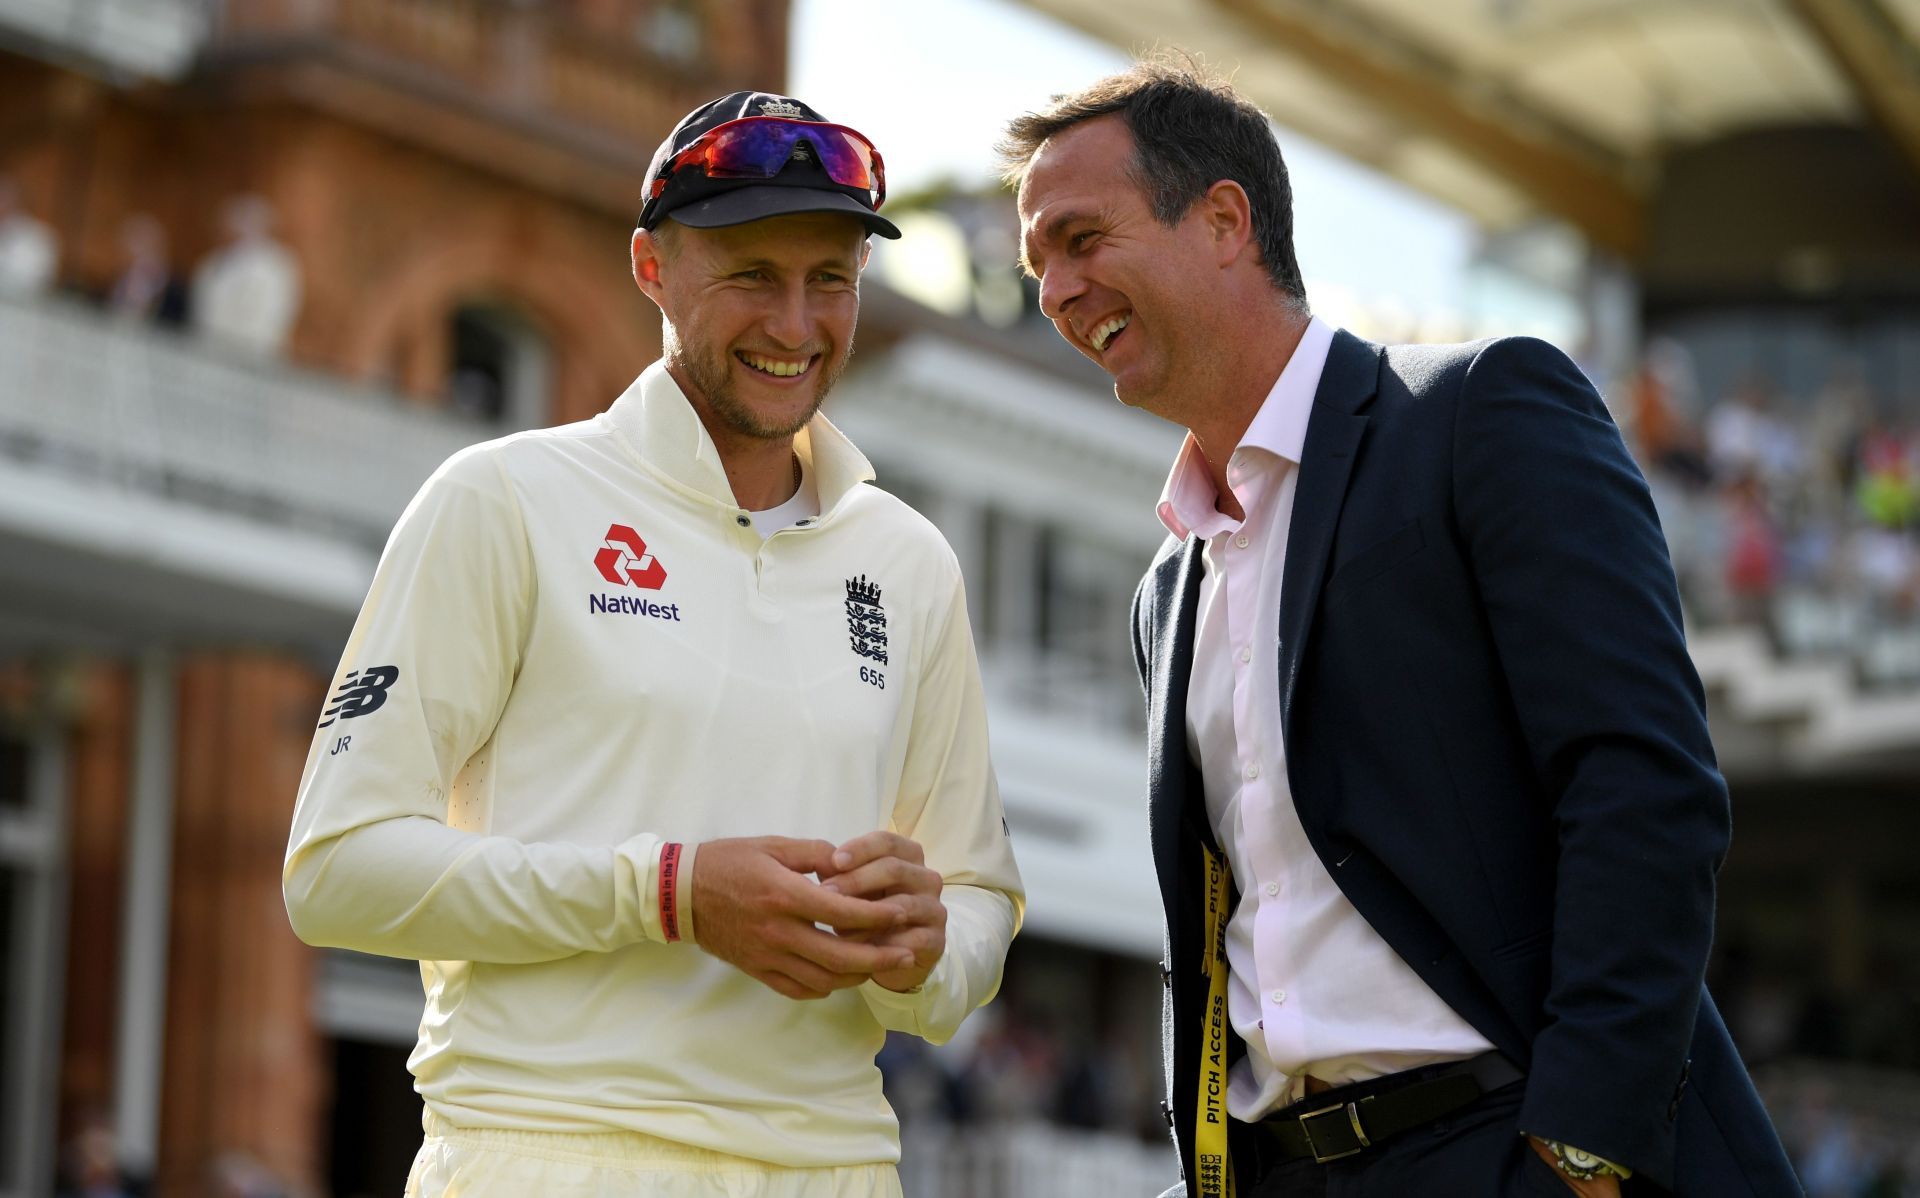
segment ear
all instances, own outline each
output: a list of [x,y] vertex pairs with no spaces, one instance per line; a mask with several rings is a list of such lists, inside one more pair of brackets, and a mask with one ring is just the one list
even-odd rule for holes
[[857,270],[864,271],[870,259],[872,247],[872,240],[868,238],[862,240]]
[[649,230],[636,228],[631,243],[631,259],[633,276],[639,289],[664,311],[662,275],[662,252],[657,240]]
[[1253,231],[1250,201],[1242,186],[1233,180],[1220,180],[1211,186],[1200,199],[1199,205],[1207,230],[1216,249],[1216,260],[1223,268],[1241,255],[1253,240]]

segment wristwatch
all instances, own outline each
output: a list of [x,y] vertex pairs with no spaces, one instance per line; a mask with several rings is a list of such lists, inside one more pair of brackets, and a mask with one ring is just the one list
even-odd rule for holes
[[1601,1177],[1629,1178],[1631,1171],[1586,1151],[1552,1140],[1541,1140],[1543,1144],[1553,1155],[1559,1169],[1575,1180],[1588,1181]]

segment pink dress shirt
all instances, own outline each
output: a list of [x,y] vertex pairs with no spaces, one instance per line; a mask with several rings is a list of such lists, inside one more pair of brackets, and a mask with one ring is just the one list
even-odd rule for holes
[[1161,520],[1176,537],[1204,536],[1204,576],[1187,707],[1187,746],[1202,774],[1208,820],[1242,894],[1226,928],[1229,1019],[1248,1051],[1229,1073],[1227,1108],[1232,1117],[1251,1122],[1303,1096],[1307,1074],[1336,1084],[1479,1054],[1492,1046],[1429,988],[1349,903],[1309,845],[1293,804],[1280,731],[1277,637],[1283,567],[1297,478],[1311,408],[1334,333],[1315,318],[1227,463],[1226,477],[1247,518],[1239,523],[1220,513],[1205,457],[1191,434],[1180,452],[1158,506]]

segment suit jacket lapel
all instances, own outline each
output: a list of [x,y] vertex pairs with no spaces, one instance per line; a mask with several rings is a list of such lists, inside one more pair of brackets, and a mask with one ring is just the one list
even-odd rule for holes
[[1368,420],[1360,411],[1376,392],[1381,359],[1379,348],[1341,330],[1336,332],[1316,393],[1302,452],[1286,549],[1281,594],[1278,659],[1283,743],[1290,743],[1294,687],[1317,606],[1335,530],[1351,472]]
[[1188,779],[1191,772],[1185,729],[1185,711],[1191,675],[1200,583],[1204,573],[1201,554],[1205,542],[1194,536],[1155,567],[1158,576],[1152,589],[1153,626],[1150,709],[1148,714],[1150,819],[1156,866],[1163,883],[1176,877],[1180,824],[1189,817]]

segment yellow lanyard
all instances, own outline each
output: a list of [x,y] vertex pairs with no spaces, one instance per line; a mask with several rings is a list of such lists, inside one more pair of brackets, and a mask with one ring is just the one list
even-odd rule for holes
[[1210,981],[1202,1035],[1195,1140],[1196,1198],[1232,1198],[1234,1187],[1232,1165],[1228,1153],[1227,1116],[1225,1105],[1227,1078],[1227,991],[1228,969],[1224,940],[1229,911],[1231,881],[1229,864],[1202,844],[1207,880],[1204,947],[1202,965]]

